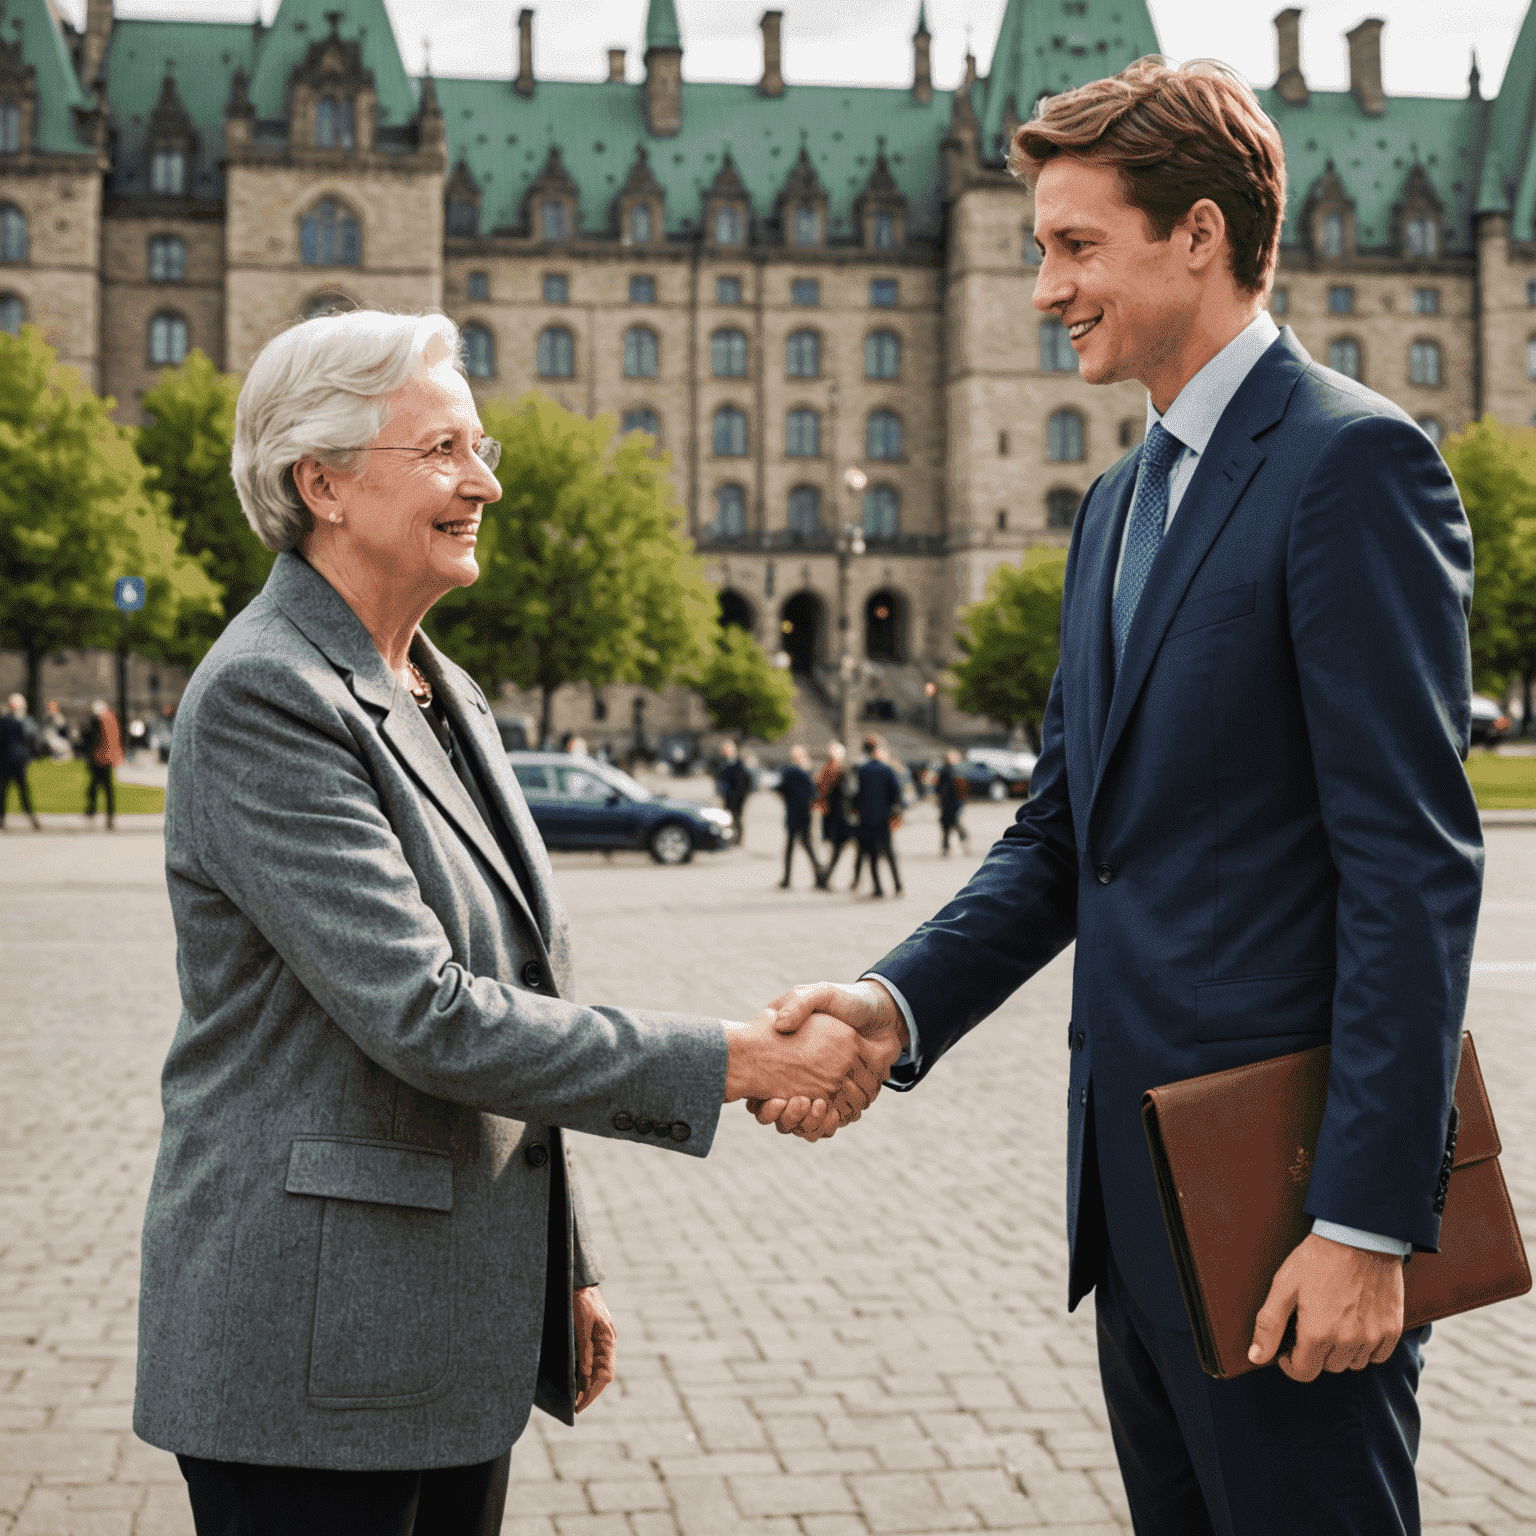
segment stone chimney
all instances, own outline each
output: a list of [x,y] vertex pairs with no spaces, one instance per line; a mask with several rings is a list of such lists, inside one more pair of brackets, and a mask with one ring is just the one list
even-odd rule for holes
[[1275,89],[1280,98],[1293,106],[1309,104],[1310,92],[1300,68],[1300,40],[1299,35],[1300,9],[1292,7],[1278,13],[1274,18],[1277,41],[1277,76]]
[[513,84],[514,90],[521,96],[530,97],[534,94],[535,84],[533,57],[533,27],[534,13],[532,9],[523,8],[518,15],[519,49],[518,74]]
[[611,47],[607,50],[608,70],[607,80],[611,83],[624,83],[626,76],[626,50],[621,47]]
[[1351,90],[1363,114],[1375,117],[1384,113],[1386,104],[1382,83],[1381,58],[1381,32],[1384,24],[1381,19],[1368,18],[1346,35],[1349,47]]
[[914,70],[913,93],[915,101],[926,105],[932,101],[933,91],[931,78],[930,49],[931,37],[926,23],[925,4],[920,4],[916,30],[912,38]]
[[83,45],[81,57],[81,83],[89,93],[103,67],[110,40],[113,23],[113,0],[87,0]]
[[781,97],[784,92],[784,83],[781,70],[781,47],[782,11],[768,10],[763,13],[760,22],[763,38],[763,73],[758,88],[760,94],[770,97]]

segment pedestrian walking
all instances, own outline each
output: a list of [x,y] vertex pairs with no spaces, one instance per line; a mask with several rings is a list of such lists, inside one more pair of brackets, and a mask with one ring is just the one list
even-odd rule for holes
[[828,740],[826,761],[816,775],[815,782],[817,797],[812,808],[821,812],[821,838],[832,850],[823,871],[823,889],[830,889],[831,877],[845,846],[854,836],[847,818],[847,802],[843,790],[843,782],[846,769],[846,752],[842,743],[836,740]]
[[[899,815],[903,802],[900,780],[885,758],[885,747],[877,736],[871,735],[862,742],[866,757],[857,772],[857,794],[855,803],[858,821],[858,838],[861,856],[868,858],[874,888],[873,895],[878,898],[884,895],[880,877],[880,862],[883,858],[889,866],[896,895],[903,891],[892,842],[892,823]],[[853,883],[856,888],[860,872],[857,864]]]
[[24,695],[16,693],[9,696],[7,713],[0,715],[0,828],[4,827],[7,804],[11,783],[16,785],[22,810],[34,830],[40,830],[41,825],[33,809],[28,780],[28,773],[32,760],[43,752],[40,733],[28,714]]
[[74,756],[74,735],[57,700],[48,700],[41,730],[43,742],[51,759],[56,762],[70,762]]
[[944,762],[938,773],[935,787],[938,801],[942,839],[941,854],[949,856],[951,835],[957,835],[962,848],[968,850],[968,835],[961,821],[961,811],[968,794],[968,783],[956,770],[962,760],[960,752],[952,748],[945,752]]
[[816,785],[809,772],[809,756],[804,746],[796,744],[791,750],[791,764],[784,769],[777,790],[784,801],[786,838],[783,877],[780,883],[781,890],[790,888],[792,859],[797,843],[802,846],[812,867],[815,884],[818,889],[826,889],[826,877],[817,859],[810,841],[813,803],[816,797]]
[[717,788],[725,808],[732,817],[734,840],[739,845],[743,835],[743,816],[744,806],[752,785],[751,774],[741,759],[735,741],[727,737],[721,745],[721,764],[716,777]]
[[95,819],[98,789],[104,792],[107,830],[113,830],[115,825],[115,793],[113,771],[123,763],[123,749],[121,733],[116,716],[103,699],[96,699],[92,705],[92,716],[82,743],[82,752],[86,759],[89,775],[85,812],[88,822]]

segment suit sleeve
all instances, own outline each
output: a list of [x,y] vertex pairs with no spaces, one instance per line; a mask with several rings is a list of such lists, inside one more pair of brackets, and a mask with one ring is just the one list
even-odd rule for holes
[[1472,540],[1455,486],[1439,453],[1416,427],[1390,417],[1348,422],[1323,448],[1298,504],[1286,560],[1290,624],[1324,823],[1339,881],[1331,1064],[1327,1105],[1305,1208],[1311,1216],[1403,1239],[1433,1251],[1440,1223],[1433,1204],[1455,1078],[1482,878],[1482,827],[1464,767],[1470,721],[1470,661],[1467,628],[1472,592]]
[[204,688],[179,749],[192,755],[194,841],[203,877],[243,914],[316,1002],[367,1057],[422,1092],[515,1119],[613,1136],[613,1115],[623,1109],[691,1127],[685,1142],[653,1137],[651,1143],[702,1156],[708,1152],[720,1111],[728,1052],[719,1020],[581,1005],[468,971],[454,959],[446,931],[428,904],[383,810],[346,721],[330,701],[277,661],[244,656],[228,663]]

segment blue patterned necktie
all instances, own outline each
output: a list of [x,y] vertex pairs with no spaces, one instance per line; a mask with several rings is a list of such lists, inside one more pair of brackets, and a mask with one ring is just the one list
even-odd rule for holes
[[1153,424],[1142,445],[1139,476],[1118,584],[1112,604],[1112,628],[1115,670],[1118,674],[1133,618],[1163,538],[1169,503],[1169,473],[1172,465],[1185,446],[1159,423]]

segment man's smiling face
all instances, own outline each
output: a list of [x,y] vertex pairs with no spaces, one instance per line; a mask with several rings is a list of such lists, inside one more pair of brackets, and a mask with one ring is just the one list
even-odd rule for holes
[[1199,285],[1189,270],[1190,235],[1181,222],[1168,240],[1156,240],[1144,214],[1126,202],[1119,174],[1112,166],[1061,155],[1043,165],[1035,186],[1035,234],[1042,256],[1033,302],[1038,310],[1057,313],[1067,327],[1085,380],[1095,384],[1153,377],[1178,353],[1200,303]]

